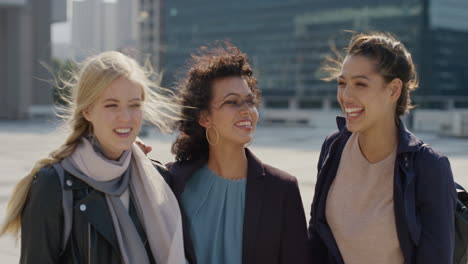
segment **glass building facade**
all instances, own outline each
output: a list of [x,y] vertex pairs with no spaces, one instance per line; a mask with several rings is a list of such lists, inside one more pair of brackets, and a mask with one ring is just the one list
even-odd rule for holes
[[[451,37],[445,37],[437,31],[431,29],[429,22],[429,0],[367,0],[355,1],[333,0],[260,0],[253,1],[243,0],[232,1],[198,0],[194,1],[180,0],[171,0],[164,3],[164,44],[162,69],[164,73],[163,85],[170,87],[185,70],[185,66],[192,52],[217,40],[228,40],[248,54],[263,93],[268,108],[289,108],[292,100],[297,108],[310,109],[336,106],[335,100],[336,84],[322,81],[324,74],[320,69],[325,58],[333,54],[330,47],[334,45],[340,49],[344,47],[349,36],[344,30],[350,30],[358,32],[371,30],[388,31],[398,36],[410,50],[417,65],[423,88],[415,94],[422,96],[428,94],[436,96],[451,90],[454,95],[461,92],[459,82],[466,80],[466,68],[451,65],[451,59],[445,55],[432,58],[432,55],[460,49],[461,42],[457,41],[449,45]],[[433,61],[446,60],[453,68],[447,69],[451,73],[462,77],[445,76],[439,67],[444,67],[442,62],[436,67],[432,66]],[[434,85],[435,78],[447,78],[452,79],[441,86]],[[440,46],[442,40],[444,49],[434,49],[434,46]],[[441,76],[432,74],[432,72],[441,72]],[[466,33],[456,33],[465,38]],[[324,103],[326,98],[330,99],[328,104]],[[459,39],[458,35],[449,35]],[[465,64],[466,60],[459,63]]]
[[[468,81],[468,21],[467,17],[468,13],[468,2],[460,0],[431,0],[429,9],[430,43],[431,48],[430,55],[432,67],[429,70],[430,90],[419,93],[429,99],[426,103],[428,107],[435,108],[468,108],[468,88],[466,85]],[[440,98],[445,98],[444,102],[440,102]]]

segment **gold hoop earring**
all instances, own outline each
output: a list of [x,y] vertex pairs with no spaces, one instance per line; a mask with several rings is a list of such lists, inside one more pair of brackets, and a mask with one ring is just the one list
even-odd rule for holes
[[213,146],[217,145],[219,141],[219,134],[216,128],[214,126],[210,128],[213,128],[216,133],[216,143],[214,143],[209,139],[208,132],[209,128],[206,128],[205,131],[206,138],[209,144]]

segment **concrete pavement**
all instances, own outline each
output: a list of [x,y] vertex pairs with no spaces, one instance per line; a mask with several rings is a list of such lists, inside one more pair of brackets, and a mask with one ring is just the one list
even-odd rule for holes
[[[331,131],[327,129],[315,129],[303,127],[278,126],[258,127],[254,144],[250,147],[256,155],[263,161],[288,172],[298,178],[305,210],[308,219],[315,183],[316,167],[321,145],[326,135]],[[11,194],[14,184],[31,169],[35,161],[46,156],[48,152],[58,147],[65,137],[66,133],[58,128],[55,121],[0,121],[0,220],[4,219],[6,202]],[[415,133],[427,143],[438,149],[450,158],[456,181],[468,188],[468,139],[446,138],[431,134],[426,134]],[[148,129],[148,137],[142,138],[145,142],[153,147],[153,152],[149,156],[162,162],[169,162],[173,159],[170,153],[170,146],[173,136],[169,135],[162,135],[153,129]],[[19,247],[15,247],[15,240],[10,237],[1,237],[0,242],[0,263],[5,264],[18,263],[19,255]]]

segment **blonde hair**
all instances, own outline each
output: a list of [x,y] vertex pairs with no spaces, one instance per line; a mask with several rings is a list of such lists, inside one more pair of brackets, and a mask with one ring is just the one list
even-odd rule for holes
[[143,116],[144,120],[156,126],[166,133],[172,129],[171,121],[178,120],[180,111],[178,106],[173,100],[172,92],[159,86],[152,78],[154,73],[148,63],[143,68],[133,59],[119,52],[109,51],[89,58],[85,60],[70,80],[65,81],[61,88],[71,89],[71,96],[62,93],[62,99],[69,105],[61,110],[61,116],[65,118],[67,126],[72,130],[63,144],[57,149],[51,152],[47,158],[39,160],[25,177],[17,183],[8,204],[6,217],[0,231],[0,236],[9,233],[17,237],[21,228],[21,216],[34,178],[41,168],[49,166],[62,160],[74,152],[81,138],[91,132],[91,124],[83,117],[83,112],[94,104],[103,92],[115,79],[122,77],[127,79],[142,88],[143,94]]

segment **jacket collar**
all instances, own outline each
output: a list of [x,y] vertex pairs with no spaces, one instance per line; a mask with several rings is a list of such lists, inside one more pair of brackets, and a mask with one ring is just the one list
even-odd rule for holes
[[408,152],[417,152],[420,148],[423,143],[423,142],[408,130],[400,118],[399,123],[399,137],[398,154]]
[[[410,152],[414,152],[418,151],[423,142],[419,139],[407,129],[405,125],[401,119],[399,119],[398,134],[398,141],[397,154],[405,153]],[[351,133],[346,129],[346,118],[339,116],[337,116],[336,119],[337,126],[341,134]]]
[[173,162],[166,165],[169,170],[173,176],[173,191],[178,199],[184,190],[186,184],[194,173],[204,165],[207,161],[204,157],[196,160],[182,161]]
[[[264,165],[247,147],[245,151],[248,163],[245,207],[243,232],[242,255],[243,263],[254,263],[255,251],[257,244],[257,230],[259,230],[261,209],[263,205],[264,191],[265,187],[264,180],[266,175]],[[180,161],[166,164],[173,176],[173,192],[179,200],[187,182],[195,172],[207,163],[207,158],[202,158],[192,161]],[[192,241],[189,233],[184,231],[184,242],[191,252],[193,252]],[[182,215],[185,215],[183,206],[181,206]]]
[[248,173],[247,177],[250,178],[262,178],[266,175],[265,172],[264,166],[262,162],[247,148],[245,148],[245,152],[247,157],[248,163]]
[[261,214],[265,196],[264,194],[265,190],[265,181],[266,175],[263,163],[246,148],[245,150],[248,161],[248,169],[245,201],[243,233],[242,254],[242,263],[256,263],[256,253],[258,246],[258,230],[261,230]]
[[[173,174],[175,179],[174,186],[174,192],[180,195],[183,191],[186,183],[190,180],[191,176],[199,169],[205,165],[209,161],[205,158],[199,158],[201,159],[186,161],[180,161],[172,163],[167,164],[169,171]],[[265,176],[265,170],[262,162],[247,148],[245,148],[245,153],[247,158],[248,164],[248,178],[257,178]]]

